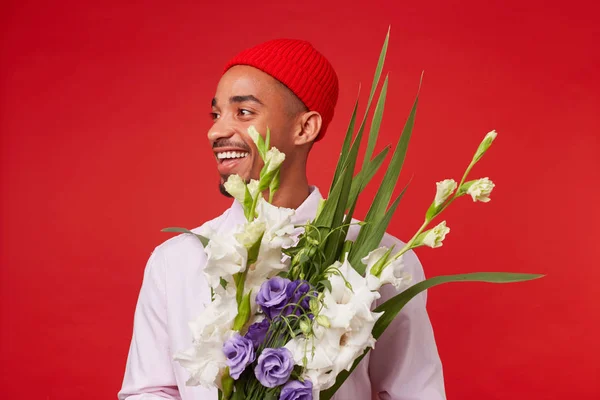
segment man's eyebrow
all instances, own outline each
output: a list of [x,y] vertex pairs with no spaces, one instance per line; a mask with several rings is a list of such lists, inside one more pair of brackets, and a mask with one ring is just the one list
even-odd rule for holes
[[240,95],[238,96],[233,96],[229,98],[230,103],[239,103],[251,101],[251,102],[255,102],[261,105],[263,105],[263,104],[259,99],[252,95]]
[[217,99],[215,98],[213,98],[211,102],[211,107],[216,107],[217,103]]

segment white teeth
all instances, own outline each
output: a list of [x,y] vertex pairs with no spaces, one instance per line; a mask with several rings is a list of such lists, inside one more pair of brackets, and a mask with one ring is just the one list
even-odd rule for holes
[[243,158],[247,156],[249,154],[246,152],[219,152],[221,153],[217,153],[217,158],[220,159],[228,159]]

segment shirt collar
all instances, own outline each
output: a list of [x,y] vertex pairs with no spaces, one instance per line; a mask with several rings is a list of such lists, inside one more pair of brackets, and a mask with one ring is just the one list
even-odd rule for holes
[[[309,186],[309,195],[300,206],[296,209],[291,222],[295,225],[302,225],[315,218],[319,203],[323,197],[322,196],[319,190],[316,186]],[[235,223],[242,223],[246,220],[244,214],[242,205],[235,199],[230,209],[230,216]]]

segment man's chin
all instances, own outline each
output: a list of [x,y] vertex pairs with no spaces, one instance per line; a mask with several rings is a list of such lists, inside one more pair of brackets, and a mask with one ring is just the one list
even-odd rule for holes
[[219,189],[220,193],[226,197],[230,198],[234,197],[225,189],[224,182],[221,182],[219,185]]

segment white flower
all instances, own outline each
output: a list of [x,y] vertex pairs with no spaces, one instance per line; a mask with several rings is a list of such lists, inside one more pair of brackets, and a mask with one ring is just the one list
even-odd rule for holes
[[211,288],[215,288],[219,287],[221,278],[228,280],[233,274],[244,271],[246,267],[247,255],[247,248],[238,245],[234,237],[227,235],[214,235],[208,244],[205,248],[207,256],[207,261],[204,269],[204,273]]
[[288,257],[282,257],[282,247],[288,247],[293,245],[297,240],[295,234],[297,233],[291,219],[295,212],[293,209],[276,207],[267,202],[259,198],[257,209],[258,215],[256,221],[264,224],[265,228],[257,260],[250,269],[246,281],[246,290],[252,289],[255,294],[263,282],[288,267],[290,262]]
[[[323,307],[319,315],[324,316],[329,320],[329,328],[322,327],[315,319],[312,326],[313,335],[309,337],[297,336],[285,345],[292,353],[296,364],[301,365],[306,364],[305,377],[311,379],[314,388],[324,390],[332,386],[335,382],[335,378],[341,371],[350,369],[353,363],[364,351],[368,347],[373,347],[375,343],[372,333],[373,326],[382,313],[375,313],[371,311],[372,302],[380,297],[379,293],[371,291],[368,286],[366,279],[359,275],[346,260],[343,264],[336,262],[332,267],[336,268],[343,276],[332,274],[328,278],[331,283],[332,291],[324,291]],[[347,287],[346,282],[352,287]]]
[[379,278],[371,274],[373,268],[385,255],[390,250],[386,247],[381,247],[370,252],[362,261],[366,266],[366,276],[368,287],[372,290],[378,290],[383,284],[391,284],[399,291],[409,285],[411,281],[411,276],[404,271],[403,255],[397,259],[387,260],[387,264],[381,272],[381,274]]
[[228,193],[232,196],[239,202],[244,205],[245,194],[246,192],[246,186],[244,182],[240,176],[235,174],[229,176],[227,180],[224,184],[224,186]]
[[285,154],[281,152],[275,147],[271,147],[266,154],[265,161],[264,161],[267,166],[267,173],[271,172],[277,169],[282,163],[285,159]]
[[251,179],[249,183],[248,182],[247,187],[250,193],[252,198],[254,198],[258,192],[259,186],[259,181],[254,179]]
[[181,366],[187,370],[190,376],[186,383],[189,386],[202,386],[208,389],[216,387],[220,384],[223,370],[226,366],[226,359],[222,350],[223,342],[202,342],[189,349],[177,353],[174,358]]
[[498,133],[494,130],[488,132],[485,137],[484,140],[488,140],[492,141],[496,138],[497,134]]
[[255,144],[258,146],[260,135],[259,133],[254,126],[250,126],[247,131],[249,135]]
[[443,245],[442,241],[443,241],[446,235],[450,230],[446,225],[446,221],[443,221],[435,227],[419,235],[420,243],[433,248],[441,247]]
[[283,247],[288,247],[295,243],[294,233],[297,233],[291,219],[295,215],[295,210],[281,207],[277,207],[261,199],[260,199],[257,206],[257,219],[265,223],[265,231],[264,240],[272,243],[276,246]]
[[472,198],[474,202],[478,201],[485,202],[489,202],[490,200],[489,196],[495,186],[495,185],[489,178],[485,177],[472,182],[468,188],[467,192]]
[[[328,279],[331,283],[332,291],[325,291],[323,300],[325,308],[320,312],[330,320],[331,327],[349,329],[351,324],[354,319],[359,319],[371,321],[374,319],[370,309],[372,302],[380,297],[378,292],[370,290],[367,284],[367,280],[359,274],[346,260],[342,265],[338,261],[333,265],[344,277],[335,274],[331,274]],[[349,282],[351,289],[345,284]]]
[[437,187],[434,203],[435,207],[438,207],[443,204],[452,193],[453,193],[457,186],[457,182],[452,179],[446,179],[436,183],[436,189]]
[[222,296],[216,295],[214,301],[209,303],[197,319],[189,324],[192,331],[193,346],[189,349],[177,353],[174,357],[191,375],[186,384],[194,386],[200,385],[209,388],[219,386],[223,371],[226,366],[226,359],[222,349],[223,343],[229,338],[234,320],[237,313],[237,304],[234,295]]
[[261,237],[265,231],[265,224],[263,221],[256,220],[243,224],[241,231],[234,234],[234,236],[240,245],[244,246],[245,248],[250,249]]

